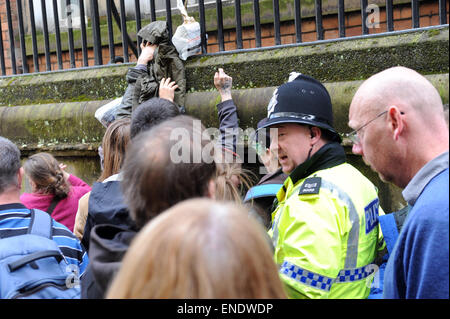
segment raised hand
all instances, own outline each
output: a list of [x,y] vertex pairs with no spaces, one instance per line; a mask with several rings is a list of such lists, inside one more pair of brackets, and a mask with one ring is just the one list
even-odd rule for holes
[[141,53],[138,58],[137,64],[143,64],[145,65],[154,58],[154,53],[158,45],[154,44],[150,44],[148,41],[145,46],[142,42],[140,45],[141,49]]
[[164,78],[163,78],[160,83],[159,88],[159,97],[162,98],[169,100],[172,102],[174,101],[174,93],[178,86],[175,81],[170,82],[170,77],[166,79]]
[[59,163],[59,166],[63,173],[64,178],[65,178],[67,181],[70,176],[71,175],[64,170],[67,168],[67,165],[63,164],[64,163]]
[[218,72],[215,73],[214,78],[214,84],[221,96],[222,100],[222,102],[232,99],[231,93],[232,83],[232,77],[228,76],[223,70],[224,69],[220,68],[219,67]]

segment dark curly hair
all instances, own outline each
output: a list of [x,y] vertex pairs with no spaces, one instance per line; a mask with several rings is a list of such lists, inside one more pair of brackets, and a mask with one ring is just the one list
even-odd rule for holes
[[160,98],[155,97],[148,100],[139,105],[133,112],[132,115],[130,130],[130,138],[132,139],[140,133],[148,130],[154,126],[170,118],[172,118],[180,114],[179,108],[175,104],[170,101],[166,99]]

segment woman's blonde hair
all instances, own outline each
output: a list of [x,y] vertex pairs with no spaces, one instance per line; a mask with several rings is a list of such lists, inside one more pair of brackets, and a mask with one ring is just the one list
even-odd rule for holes
[[252,171],[244,169],[240,163],[234,162],[229,163],[225,162],[216,162],[217,171],[216,169],[215,192],[215,198],[219,200],[230,201],[237,203],[241,203],[246,191],[254,184],[253,178],[256,178]]
[[33,182],[36,188],[32,191],[42,194],[51,194],[60,197],[66,197],[70,191],[70,184],[64,177],[64,171],[59,167],[59,163],[50,153],[38,153],[29,157],[23,166],[26,174]]
[[113,175],[119,173],[125,157],[125,153],[130,139],[130,126],[131,120],[128,118],[123,118],[115,121],[109,125],[105,133],[102,141],[102,145],[104,157],[104,164],[102,173],[98,180],[100,182]]
[[286,298],[273,257],[268,238],[262,227],[240,206],[230,203],[222,203],[208,199],[190,199],[174,206],[151,221],[145,226],[133,241],[124,259],[120,270],[107,293],[107,298],[230,298]]

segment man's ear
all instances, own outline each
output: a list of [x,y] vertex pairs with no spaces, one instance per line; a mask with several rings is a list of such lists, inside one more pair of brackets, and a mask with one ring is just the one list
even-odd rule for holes
[[312,126],[310,129],[311,145],[314,145],[319,139],[320,141],[322,131],[321,130],[320,128]]
[[397,106],[390,106],[387,113],[388,115],[389,126],[393,135],[394,140],[398,140],[398,139],[403,132],[405,125],[404,120],[402,117],[403,113],[399,110]]
[[18,188],[21,189],[22,185],[22,181],[25,173],[24,172],[23,166],[22,168],[21,166],[17,174],[17,176]]

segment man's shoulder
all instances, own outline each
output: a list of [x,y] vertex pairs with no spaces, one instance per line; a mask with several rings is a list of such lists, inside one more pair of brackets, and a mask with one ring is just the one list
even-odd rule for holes
[[[5,238],[29,234],[31,226],[38,227],[32,222],[37,218],[36,214],[48,215],[47,213],[38,209],[31,210],[27,208],[16,207],[18,208],[0,209],[0,238]],[[81,248],[78,240],[76,237],[67,227],[50,217],[48,227],[48,234],[53,241],[60,245],[66,246],[77,249]],[[43,234],[47,232],[47,231],[43,230],[38,232]],[[39,227],[44,227],[43,224],[38,223]]]
[[[11,231],[16,230],[22,230],[22,232],[18,232],[17,235],[24,234],[31,225],[35,215],[38,214],[43,214],[47,215],[47,213],[39,209],[29,209],[21,204],[16,205],[11,205],[11,207],[5,206],[7,205],[0,206],[0,232],[3,230],[7,230]],[[77,238],[73,234],[67,227],[50,217],[52,230],[52,234],[62,235],[73,238]]]
[[438,180],[434,180],[428,184],[418,198],[408,215],[404,227],[415,232],[424,233],[426,232],[448,234],[449,222],[449,198],[448,173],[445,184]]
[[102,182],[95,182],[92,186],[91,192],[91,196],[94,200],[98,197],[100,198],[109,197],[122,196],[121,181],[120,179],[109,179]]
[[321,186],[325,188],[328,184],[328,188],[337,188],[345,192],[356,189],[364,191],[368,189],[371,191],[376,191],[374,184],[363,174],[356,168],[352,165],[346,162],[326,169],[320,170],[312,174],[295,185],[301,185],[307,182],[312,178],[318,177],[321,178],[322,182]]
[[104,212],[121,210],[126,206],[124,202],[123,194],[121,186],[121,180],[110,180],[110,181],[99,183],[101,182],[94,183],[91,192],[89,203],[90,211],[91,215],[91,209],[93,213],[98,212]]
[[22,204],[20,203],[14,204],[0,205],[0,238],[4,238],[26,234],[30,223],[31,217],[31,211]]
[[74,240],[77,242],[78,242],[78,240],[76,236],[64,225],[60,223],[53,219],[52,220],[53,236],[58,236],[62,237],[62,236],[73,239]]
[[340,175],[347,175],[351,179],[358,179],[368,183],[372,185],[373,183],[357,168],[353,165],[347,162],[345,162],[341,164],[333,167],[329,169],[330,171],[330,175],[332,176],[338,172],[340,172]]
[[448,168],[444,170],[435,175],[431,180],[425,187],[423,193],[427,192],[428,193],[436,192],[437,191],[440,193],[444,193],[444,192],[448,195],[449,183],[449,168]]
[[449,203],[449,171],[450,170],[446,169],[435,176],[425,187],[422,192],[417,199],[414,205],[413,210],[417,210],[426,208],[429,210],[429,214],[437,213],[437,211],[446,211],[448,217]]

